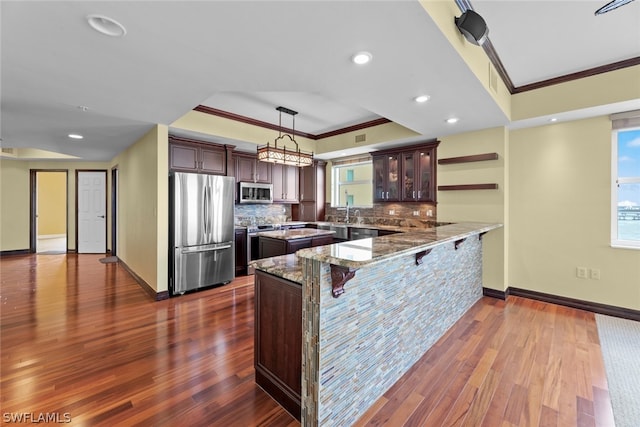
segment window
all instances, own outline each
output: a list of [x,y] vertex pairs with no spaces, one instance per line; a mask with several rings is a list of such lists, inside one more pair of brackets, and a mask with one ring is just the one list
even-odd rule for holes
[[331,174],[332,192],[331,205],[334,207],[347,205],[358,207],[371,207],[373,203],[372,164],[370,157],[364,158],[344,160],[333,160]]
[[613,247],[640,248],[640,126],[634,127],[621,127],[619,122],[617,127],[614,119],[613,143],[612,180],[612,234],[611,243]]

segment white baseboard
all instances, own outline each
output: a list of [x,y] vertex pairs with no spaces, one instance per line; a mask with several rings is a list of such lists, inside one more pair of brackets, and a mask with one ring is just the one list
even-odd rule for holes
[[48,235],[38,235],[37,238],[39,240],[50,239],[65,238],[66,236],[66,234],[52,234]]

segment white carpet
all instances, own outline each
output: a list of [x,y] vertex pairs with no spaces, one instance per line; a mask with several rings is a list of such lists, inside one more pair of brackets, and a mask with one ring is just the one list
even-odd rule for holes
[[608,382],[609,390],[616,427],[635,427],[640,426],[640,322],[632,321],[604,315],[596,314],[596,319]]

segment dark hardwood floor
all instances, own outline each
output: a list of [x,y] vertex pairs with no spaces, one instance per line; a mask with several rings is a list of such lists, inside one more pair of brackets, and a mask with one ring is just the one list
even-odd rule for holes
[[294,426],[300,424],[254,383],[253,352],[253,277],[243,278],[223,287],[157,302],[153,301],[119,264],[101,264],[97,255],[35,255],[28,256],[3,257],[0,261],[1,287],[1,407],[3,413],[69,413],[73,425],[210,426]]
[[[155,303],[119,264],[101,264],[97,255],[29,255],[0,257],[1,362],[0,405],[5,423],[7,415],[69,414],[72,425],[209,426],[295,426],[300,425],[254,383],[253,356],[253,277],[241,278],[226,286]],[[419,426],[613,426],[607,385],[594,317],[590,313],[510,296],[507,302],[484,297],[399,381],[359,420],[358,425]]]

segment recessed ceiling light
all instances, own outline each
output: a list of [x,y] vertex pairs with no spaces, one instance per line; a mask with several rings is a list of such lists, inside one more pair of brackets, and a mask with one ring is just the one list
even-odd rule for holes
[[68,137],[72,139],[76,139],[78,140],[83,139],[83,136],[79,134],[78,134],[70,133],[72,134],[68,134]]
[[459,121],[459,119],[455,117],[453,117],[448,119],[447,118],[446,123],[453,124]]
[[344,153],[339,154],[342,156],[346,156],[346,153],[342,152]]
[[355,54],[352,58],[352,60],[355,64],[362,65],[367,63],[371,61],[372,57],[372,54],[368,52],[359,52]]
[[429,100],[430,98],[430,96],[428,95],[421,95],[414,98],[415,101],[419,103],[423,103]]
[[113,37],[123,37],[127,32],[124,26],[118,22],[111,18],[107,17],[103,15],[97,15],[93,14],[86,17],[86,18],[90,26],[97,31],[105,35]]

